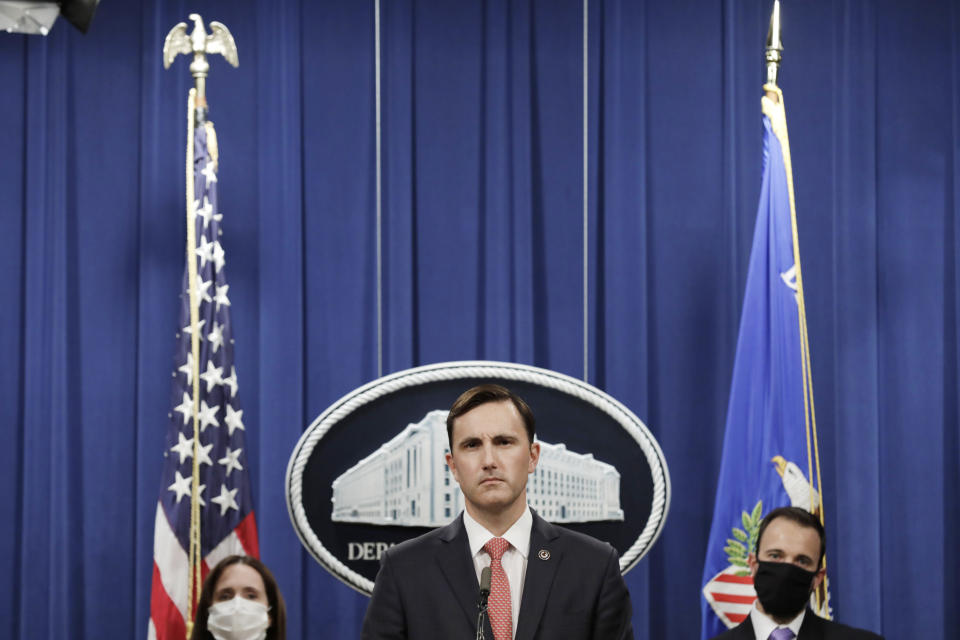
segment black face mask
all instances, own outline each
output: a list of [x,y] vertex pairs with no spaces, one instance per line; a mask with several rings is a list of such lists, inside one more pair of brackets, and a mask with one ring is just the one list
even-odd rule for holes
[[755,590],[765,612],[772,616],[782,618],[791,617],[803,610],[809,600],[812,589],[812,583],[816,574],[787,562],[768,562],[760,561],[754,579]]

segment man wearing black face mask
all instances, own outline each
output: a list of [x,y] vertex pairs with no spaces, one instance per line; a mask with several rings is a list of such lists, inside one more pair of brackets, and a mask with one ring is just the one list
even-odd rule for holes
[[770,511],[759,526],[756,552],[749,555],[748,561],[757,594],[757,600],[748,618],[735,628],[718,636],[713,640],[883,640],[880,636],[820,618],[808,606],[812,592],[819,586],[825,576],[825,569],[821,565],[825,550],[825,534],[819,518],[799,507],[784,507]]

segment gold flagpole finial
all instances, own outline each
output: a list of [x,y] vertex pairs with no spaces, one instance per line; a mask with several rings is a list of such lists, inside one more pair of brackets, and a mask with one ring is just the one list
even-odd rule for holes
[[783,48],[781,37],[781,23],[780,0],[774,0],[767,37],[765,53],[766,67],[767,72],[766,83],[770,85],[777,86],[778,75],[781,61]]
[[234,67],[238,67],[238,56],[235,41],[226,26],[216,21],[210,23],[211,34],[206,33],[201,15],[190,14],[189,19],[194,21],[194,28],[191,34],[187,35],[187,24],[182,22],[173,27],[166,37],[163,49],[163,67],[168,70],[177,54],[193,54],[193,60],[189,67],[196,84],[198,106],[203,109],[206,105],[205,94],[205,80],[209,71],[209,64],[206,58],[207,54],[220,54]]

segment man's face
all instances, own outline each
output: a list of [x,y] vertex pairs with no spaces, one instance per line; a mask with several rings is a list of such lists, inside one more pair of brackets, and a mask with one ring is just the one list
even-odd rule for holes
[[517,516],[526,502],[526,486],[528,475],[535,470],[540,450],[538,443],[530,443],[522,418],[511,401],[485,403],[458,417],[453,423],[452,436],[452,452],[446,455],[446,460],[463,493],[470,513],[497,515],[517,510]]
[[803,526],[791,520],[782,517],[775,519],[768,524],[759,543],[757,556],[751,553],[748,560],[752,576],[757,572],[758,561],[791,563],[807,571],[816,573],[812,585],[813,590],[818,587],[825,574],[825,568],[817,569],[820,556],[820,537],[815,529]]

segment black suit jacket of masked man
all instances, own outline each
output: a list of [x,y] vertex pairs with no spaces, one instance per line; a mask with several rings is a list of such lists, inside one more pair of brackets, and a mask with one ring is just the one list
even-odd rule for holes
[[[620,573],[616,550],[607,543],[548,523],[533,512],[531,540],[515,640],[618,640],[633,637],[631,622],[632,610],[627,589]],[[479,594],[478,581],[462,516],[450,524],[385,551],[362,631],[362,640],[441,640],[474,638]],[[493,640],[493,634],[487,621],[485,638]]]
[[[821,618],[811,610],[807,609],[796,640],[882,640],[882,637],[871,632],[857,629]],[[755,640],[755,635],[750,616],[736,627],[715,637],[713,640]]]

